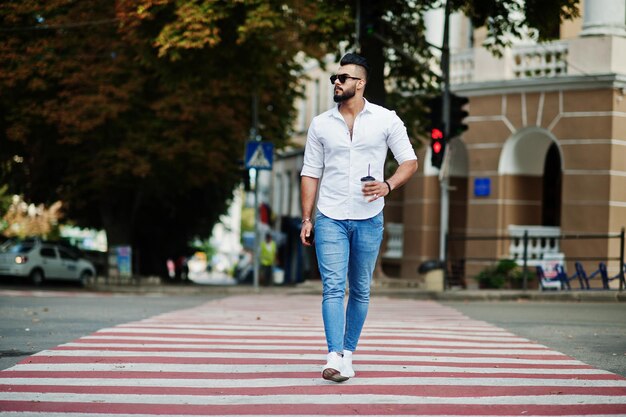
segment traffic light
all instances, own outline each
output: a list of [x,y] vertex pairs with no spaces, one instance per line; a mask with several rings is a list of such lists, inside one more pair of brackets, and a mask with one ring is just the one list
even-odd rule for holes
[[442,164],[446,145],[445,132],[442,114],[442,105],[443,99],[441,95],[429,99],[427,102],[429,111],[429,127],[431,158],[431,164],[433,167],[440,168]]
[[442,164],[445,151],[446,142],[444,136],[444,131],[438,128],[431,128],[431,164],[433,167],[440,168]]
[[469,103],[469,99],[467,97],[459,96],[455,94],[450,94],[450,128],[449,133],[451,138],[459,136],[469,128],[463,121],[469,114],[466,110],[463,109],[464,106]]
[[366,37],[370,37],[376,34],[380,35],[381,30],[380,26],[381,22],[381,18],[383,11],[380,6],[373,2],[366,0],[357,0],[358,6],[360,7],[359,14],[359,29],[361,40]]
[[245,163],[243,159],[239,159],[241,160],[238,160],[239,170],[239,174],[245,191],[251,191],[252,187],[251,188],[250,174],[250,170],[245,168]]

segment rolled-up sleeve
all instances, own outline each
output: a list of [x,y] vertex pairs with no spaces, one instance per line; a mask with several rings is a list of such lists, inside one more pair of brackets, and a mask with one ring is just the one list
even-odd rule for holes
[[308,131],[303,163],[303,167],[301,172],[301,176],[306,176],[315,178],[319,178],[322,176],[324,164],[324,148],[316,133],[315,124],[315,118],[311,124]]
[[398,164],[411,160],[416,160],[418,159],[416,155],[407,133],[407,129],[401,119],[397,116],[395,112],[391,112],[391,117],[387,140],[387,144]]

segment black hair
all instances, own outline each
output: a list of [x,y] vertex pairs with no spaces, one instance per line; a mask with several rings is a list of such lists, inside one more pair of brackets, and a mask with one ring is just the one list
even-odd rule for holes
[[363,57],[354,53],[346,53],[341,59],[340,64],[341,66],[348,65],[357,65],[363,67],[365,71],[366,79],[369,74],[369,66],[366,59]]

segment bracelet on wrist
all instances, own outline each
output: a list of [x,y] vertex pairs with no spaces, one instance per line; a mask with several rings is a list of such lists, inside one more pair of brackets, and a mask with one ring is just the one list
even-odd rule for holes
[[387,185],[389,192],[388,194],[390,194],[392,190],[390,184],[389,185],[388,181],[385,180],[384,183]]
[[307,222],[311,223],[311,218],[304,218],[301,223],[303,224]]

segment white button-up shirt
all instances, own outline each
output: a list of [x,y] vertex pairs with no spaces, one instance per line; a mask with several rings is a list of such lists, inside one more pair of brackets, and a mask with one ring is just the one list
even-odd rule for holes
[[337,106],[315,117],[309,127],[301,175],[316,178],[321,178],[320,182],[317,209],[326,216],[338,220],[350,219],[355,220],[372,218],[384,208],[384,198],[379,198],[371,202],[366,201],[362,193],[361,178],[367,176],[369,165],[370,174],[378,181],[384,181],[384,166],[388,148],[390,148],[398,164],[417,158],[403,123],[396,113],[365,100],[365,105],[354,121],[352,139],[347,125]]

